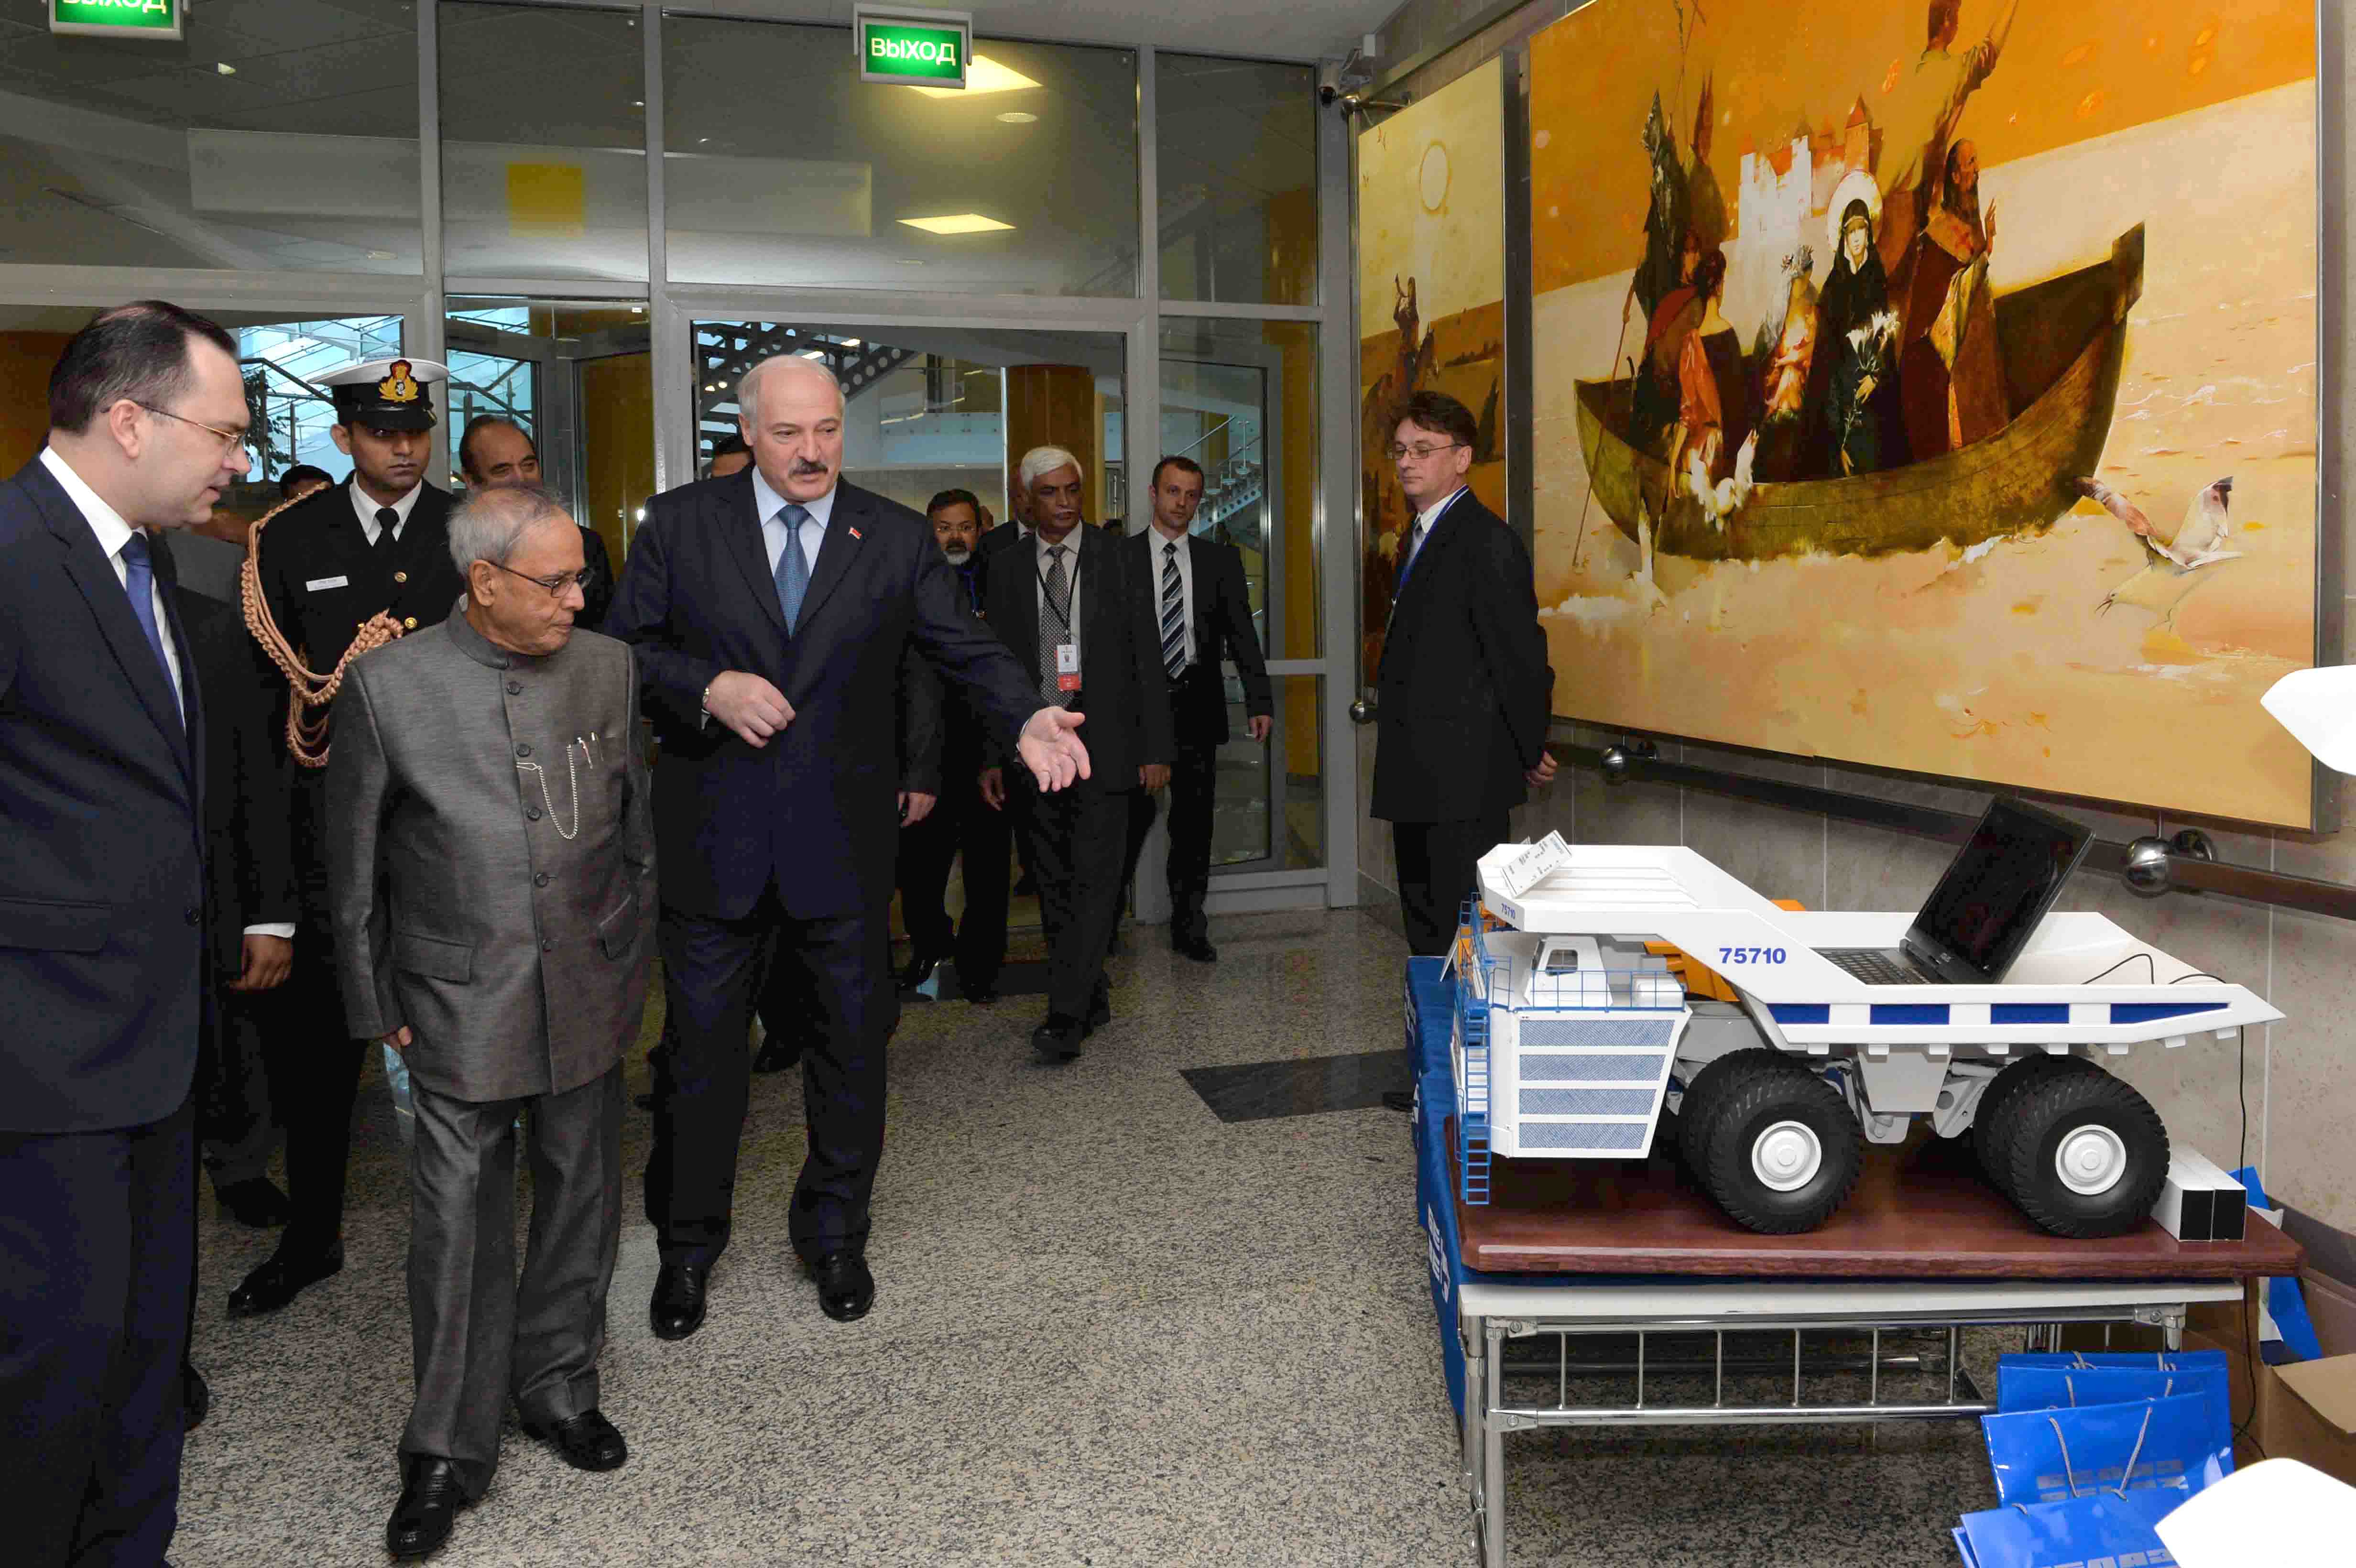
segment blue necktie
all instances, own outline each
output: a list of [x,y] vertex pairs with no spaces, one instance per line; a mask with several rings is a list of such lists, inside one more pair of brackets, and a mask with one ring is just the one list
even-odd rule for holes
[[125,590],[132,607],[168,685],[173,685],[176,704],[181,700],[166,656],[161,630],[155,616],[153,589],[153,572],[149,545],[144,535],[134,532],[121,549],[120,554],[125,569]]
[[787,532],[786,543],[775,569],[774,580],[783,615],[789,635],[797,629],[797,620],[809,583],[809,567],[800,544],[800,529],[810,515],[800,505],[788,503],[778,514]]

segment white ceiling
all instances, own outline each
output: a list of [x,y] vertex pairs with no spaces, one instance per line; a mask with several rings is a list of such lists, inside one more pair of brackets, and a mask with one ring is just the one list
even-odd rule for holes
[[[1378,30],[1399,0],[941,0],[941,8],[970,10],[978,34],[1055,41],[1140,45],[1210,53],[1306,60],[1344,56],[1366,32]],[[851,25],[852,0],[700,0],[697,12]]]

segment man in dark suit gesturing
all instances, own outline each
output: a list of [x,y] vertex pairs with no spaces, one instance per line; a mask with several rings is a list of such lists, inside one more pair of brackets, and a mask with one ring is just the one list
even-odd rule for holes
[[1474,889],[1477,858],[1509,837],[1509,810],[1553,778],[1557,764],[1544,748],[1553,679],[1537,616],[1531,559],[1520,538],[1474,496],[1465,483],[1478,426],[1466,406],[1443,393],[1422,391],[1403,404],[1389,450],[1404,495],[1418,512],[1405,545],[1378,675],[1377,743],[1370,815],[1393,824],[1403,923],[1411,954],[1444,954],[1453,938],[1460,906]]
[[863,1255],[884,1116],[884,1046],[897,1018],[886,922],[900,827],[894,693],[910,643],[966,692],[1000,743],[1015,745],[1040,788],[1061,788],[1089,772],[1076,714],[1047,707],[1002,644],[956,606],[957,585],[922,517],[841,480],[843,396],[832,376],[814,362],[782,355],[752,368],[739,382],[740,425],[755,458],[752,471],[670,490],[649,502],[604,630],[637,646],[646,699],[662,750],[653,775],[661,905],[659,933],[672,1040],[657,1070],[656,1137],[645,1185],[662,1263],[648,1310],[659,1338],[683,1339],[703,1322],[709,1271],[728,1243],[738,1143],[748,1098],[747,1030],[765,948],[803,970],[820,1027],[803,1055],[809,1148],[792,1203],[788,1231],[830,1317],[849,1321],[868,1310],[875,1286]]
[[185,528],[205,520],[222,489],[243,475],[248,417],[234,340],[210,322],[152,300],[105,312],[69,342],[50,378],[48,447],[0,487],[0,988],[10,1019],[0,1051],[0,1464],[10,1561],[48,1565],[161,1563],[176,1525],[194,1224],[193,1080],[204,1016],[204,728],[193,655],[174,607],[169,555],[152,549],[143,527]]
[[983,590],[990,626],[1015,650],[1041,699],[1089,713],[1094,775],[1087,785],[1052,797],[1016,774],[1010,790],[1001,768],[984,772],[985,803],[1002,807],[1010,799],[1040,891],[1043,926],[1049,944],[1048,1015],[1031,1035],[1033,1051],[1045,1061],[1068,1061],[1079,1053],[1083,1038],[1110,1019],[1109,991],[1102,968],[1119,909],[1121,860],[1131,797],[1167,784],[1173,744],[1167,685],[1160,667],[1152,613],[1134,564],[1103,529],[1081,526],[1084,476],[1076,459],[1060,448],[1040,447],[1026,453],[1017,473],[1033,526],[1030,539],[1001,549],[988,570]]
[[[1240,554],[1234,547],[1190,532],[1204,490],[1204,471],[1190,459],[1173,455],[1157,463],[1151,485],[1152,528],[1126,542],[1156,616],[1160,657],[1168,681],[1175,740],[1169,787],[1169,848],[1165,878],[1172,903],[1171,939],[1174,950],[1197,962],[1216,962],[1204,910],[1207,889],[1217,750],[1231,739],[1221,656],[1234,659],[1244,688],[1249,735],[1264,744],[1272,726],[1271,690],[1251,615]],[[1153,794],[1141,791],[1131,808],[1124,884],[1130,882],[1155,815]]]

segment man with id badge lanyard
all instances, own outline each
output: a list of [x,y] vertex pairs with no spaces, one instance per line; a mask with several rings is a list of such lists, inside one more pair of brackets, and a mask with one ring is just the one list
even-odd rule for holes
[[984,581],[988,621],[1033,677],[1044,702],[1086,712],[1093,774],[1072,788],[1053,794],[1039,791],[1023,770],[993,767],[983,773],[983,797],[991,807],[1012,808],[1038,881],[1049,956],[1048,1015],[1030,1037],[1041,1061],[1066,1063],[1079,1055],[1083,1040],[1112,1018],[1103,963],[1119,912],[1128,818],[1134,792],[1165,785],[1175,744],[1153,605],[1117,543],[1100,529],[1081,527],[1085,477],[1078,460],[1060,448],[1041,447],[1025,453],[1016,476],[1034,526],[1030,539],[1001,549]]

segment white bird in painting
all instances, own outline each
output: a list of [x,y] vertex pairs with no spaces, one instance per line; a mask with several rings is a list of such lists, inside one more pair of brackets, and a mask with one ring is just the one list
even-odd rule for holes
[[2147,516],[2130,501],[2097,479],[2086,476],[2073,481],[2077,490],[2103,506],[2136,535],[2147,557],[2144,570],[2111,592],[2098,608],[2098,613],[2119,603],[2136,603],[2171,616],[2177,601],[2197,584],[2178,584],[2178,580],[2221,561],[2240,558],[2244,552],[2222,548],[2231,534],[2230,498],[2233,481],[2229,475],[2197,491],[2172,538],[2160,539]]
[[1712,485],[1700,452],[1688,454],[1687,479],[1687,489],[1698,499],[1705,518],[1715,529],[1723,530],[1726,517],[1746,503],[1754,486],[1753,468],[1759,432],[1752,431],[1738,452],[1733,475]]

